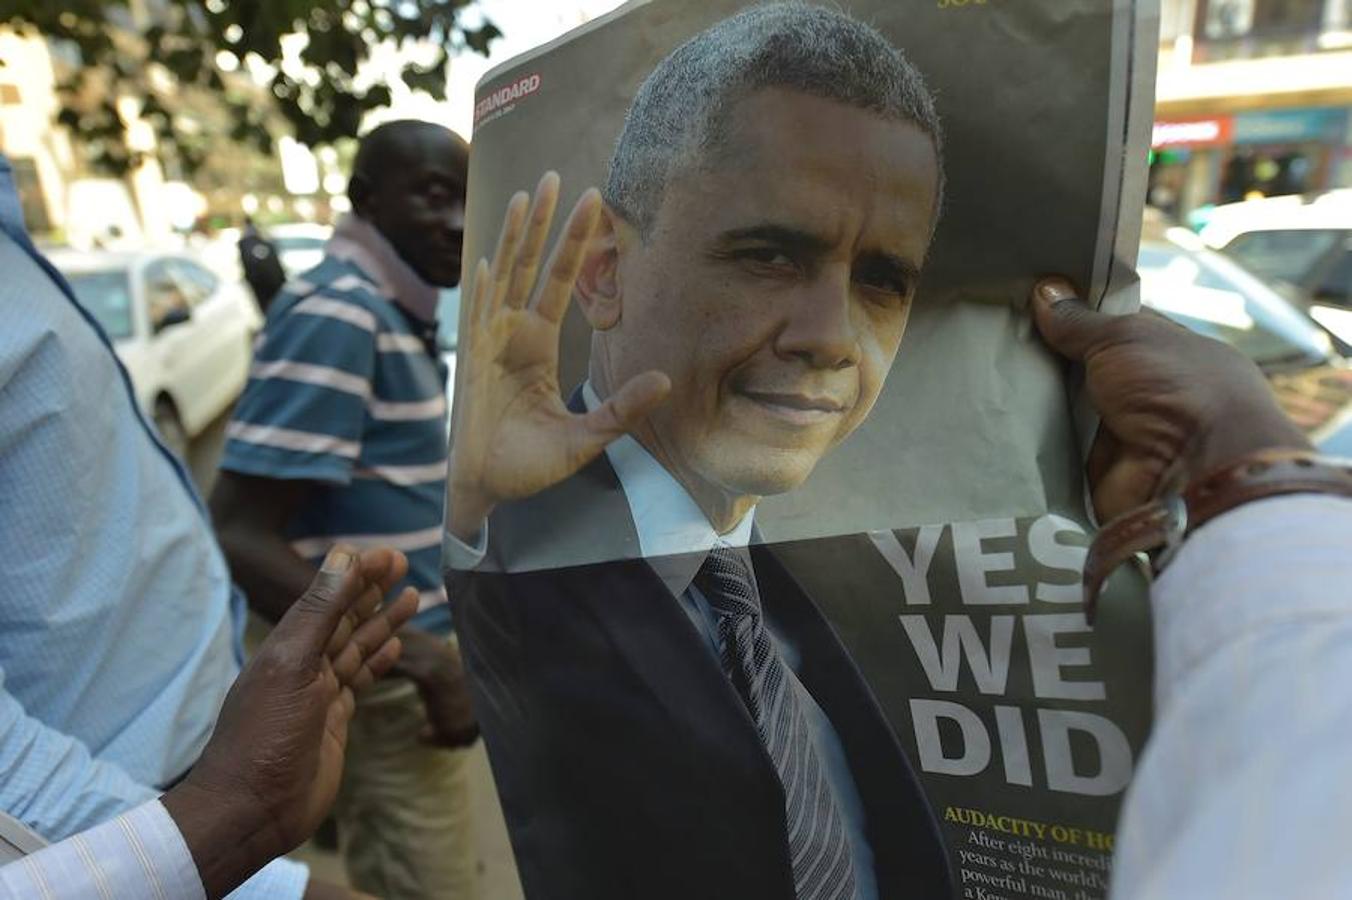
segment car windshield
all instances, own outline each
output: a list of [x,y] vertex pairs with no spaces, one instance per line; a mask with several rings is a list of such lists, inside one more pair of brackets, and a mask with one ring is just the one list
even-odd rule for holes
[[132,337],[134,331],[131,298],[128,275],[125,270],[111,271],[94,271],[69,274],[67,279],[81,304],[92,314],[112,340],[122,340]]
[[322,250],[327,242],[324,238],[312,236],[275,237],[273,240],[279,252],[285,252],[303,250]]
[[1197,332],[1230,343],[1261,366],[1278,366],[1303,362],[1316,363],[1326,360],[1331,352],[1327,337],[1297,309],[1257,278],[1228,259],[1209,251],[1186,249],[1170,242],[1150,243],[1141,245],[1138,267],[1142,280],[1142,302]]
[[1266,279],[1283,281],[1300,285],[1310,271],[1333,247],[1345,233],[1334,229],[1302,229],[1298,230],[1278,230],[1249,232],[1240,235],[1224,248],[1225,253],[1239,260],[1247,269]]

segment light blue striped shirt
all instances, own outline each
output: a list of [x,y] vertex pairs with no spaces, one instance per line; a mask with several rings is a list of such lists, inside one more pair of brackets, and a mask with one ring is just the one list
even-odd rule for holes
[[[148,800],[190,767],[206,742],[226,692],[239,671],[242,598],[231,587],[225,563],[185,470],[162,448],[137,406],[128,382],[101,330],[48,271],[21,230],[7,163],[0,157],[0,303],[6,317],[0,332],[0,548],[0,804],[1,808],[50,840],[62,839]],[[304,866],[283,861],[269,867],[240,896],[299,898],[308,875]]]
[[414,330],[414,322],[378,287],[376,273],[367,273],[353,261],[330,255],[318,266],[288,284],[271,304],[249,381],[228,428],[222,470],[280,480],[303,479],[320,484],[309,502],[287,525],[287,535],[295,552],[317,565],[338,540],[358,547],[389,546],[406,553],[409,573],[399,588],[410,584],[420,592],[420,611],[413,624],[438,634],[450,633],[450,617],[440,567],[447,447],[445,369]]

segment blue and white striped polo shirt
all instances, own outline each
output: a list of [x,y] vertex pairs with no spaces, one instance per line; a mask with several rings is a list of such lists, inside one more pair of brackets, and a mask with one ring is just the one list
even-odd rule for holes
[[324,486],[287,527],[293,549],[318,565],[331,544],[341,541],[360,546],[391,546],[406,553],[410,565],[406,583],[420,591],[422,605],[413,625],[442,634],[450,632],[450,614],[440,576],[440,554],[447,461],[447,417],[444,363],[430,353],[406,316],[353,261],[327,256],[321,264],[287,285],[270,306],[248,383],[228,427],[222,469],[274,479],[306,479]]

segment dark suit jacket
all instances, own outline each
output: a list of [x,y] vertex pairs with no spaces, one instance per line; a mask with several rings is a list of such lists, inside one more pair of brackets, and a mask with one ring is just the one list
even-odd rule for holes
[[[623,490],[604,455],[573,478],[530,499],[500,507],[490,519],[488,557],[473,573],[449,571],[447,583],[478,714],[506,815],[524,887],[530,898],[738,898],[793,898],[782,787],[748,714],[688,617],[641,554]],[[864,805],[881,897],[944,898],[952,896],[950,875],[936,820],[895,737],[832,629],[767,547],[752,547],[752,559],[766,617],[802,650],[801,680],[830,718],[845,748]],[[564,567],[571,561],[607,559],[614,561]]]

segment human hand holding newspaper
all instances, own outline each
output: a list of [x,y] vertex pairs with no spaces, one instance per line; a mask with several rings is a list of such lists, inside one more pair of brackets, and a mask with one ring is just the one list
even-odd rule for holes
[[1086,469],[1096,513],[1104,523],[1153,499],[1169,477],[1195,478],[1255,451],[1278,448],[1311,449],[1308,441],[1281,410],[1257,366],[1233,348],[1221,342],[1199,336],[1160,315],[1146,312],[1125,316],[1112,316],[1092,310],[1081,302],[1071,284],[1063,278],[1047,278],[1034,289],[1033,314],[1042,335],[1058,353],[1085,367],[1088,396],[1104,423],[1089,453]]

